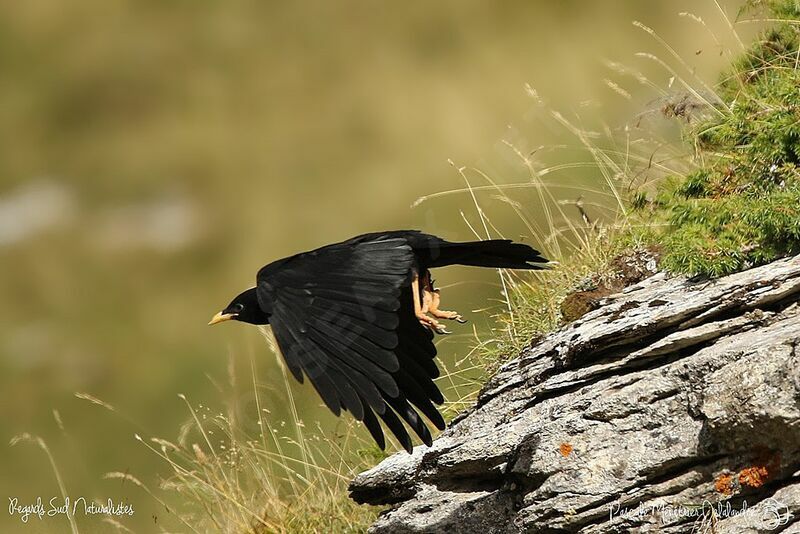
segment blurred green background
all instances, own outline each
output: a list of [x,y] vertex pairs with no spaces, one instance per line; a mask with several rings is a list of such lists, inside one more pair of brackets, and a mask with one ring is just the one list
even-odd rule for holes
[[[388,5],[357,1],[333,2],[38,0],[0,3],[0,365],[0,444],[25,431],[46,438],[71,495],[133,502],[137,515],[120,521],[141,533],[169,527],[169,515],[139,488],[101,477],[108,471],[127,471],[154,488],[167,467],[132,436],[135,432],[175,439],[188,413],[176,394],[184,393],[192,403],[219,407],[225,395],[213,383],[227,383],[229,359],[245,391],[250,379],[249,357],[255,355],[260,381],[276,386],[266,400],[276,420],[287,417],[280,369],[256,330],[236,323],[208,329],[206,321],[241,290],[251,286],[260,265],[292,253],[379,229],[418,228],[452,240],[473,238],[461,215],[479,226],[470,196],[459,193],[410,207],[419,196],[465,186],[454,164],[479,167],[499,183],[526,182],[528,174],[503,139],[530,153],[540,146],[579,145],[572,135],[547,120],[526,88],[528,83],[549,106],[583,124],[618,129],[642,115],[659,124],[657,93],[606,68],[605,59],[633,66],[669,93],[671,73],[636,52],[648,51],[675,62],[653,38],[630,23],[640,19],[672,45],[699,77],[712,82],[736,44],[714,2],[621,0],[617,1],[416,2]],[[485,333],[501,299],[496,273],[452,268],[436,274],[441,285],[463,282],[446,291],[445,307],[464,311],[472,323],[439,345],[448,366],[469,347],[473,326]],[[60,494],[46,457],[35,447],[15,446],[0,453],[0,489],[24,502]],[[480,202],[506,236],[534,241],[508,204],[481,193]],[[61,532],[69,528],[63,518],[23,523],[0,512],[0,532]],[[308,387],[296,388],[299,409],[308,423],[335,424]],[[548,174],[554,185],[594,188],[602,180],[589,168]],[[530,218],[542,223],[536,192],[519,188],[511,194]],[[548,164],[590,159],[579,150],[550,152]],[[115,406],[116,414],[73,397],[75,392],[87,392]],[[111,528],[95,518],[77,518],[87,532]],[[632,95],[629,100],[603,82],[609,78]],[[573,201],[579,191],[555,188],[553,192]],[[707,27],[679,13],[684,10],[702,17]],[[733,19],[739,2],[721,4]]]

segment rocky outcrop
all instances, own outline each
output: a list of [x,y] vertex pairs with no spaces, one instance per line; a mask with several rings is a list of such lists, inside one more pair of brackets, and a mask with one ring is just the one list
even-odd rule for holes
[[800,337],[800,258],[791,258],[712,281],[700,281],[657,274],[603,301],[602,306],[541,340],[507,363],[482,391],[475,406],[460,417],[429,447],[420,446],[412,454],[397,453],[351,483],[351,496],[358,502],[393,505],[372,527],[371,532],[590,533],[639,532],[800,533],[800,407],[800,359],[796,350]]

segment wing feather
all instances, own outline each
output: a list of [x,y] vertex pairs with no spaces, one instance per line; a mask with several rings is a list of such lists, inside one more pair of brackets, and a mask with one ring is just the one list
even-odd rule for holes
[[445,429],[445,423],[441,415],[432,403],[432,400],[425,390],[411,377],[402,369],[397,374],[398,385],[405,394],[410,402],[416,406],[435,426],[441,430]]
[[382,450],[385,449],[385,440],[381,426],[371,409],[365,408],[364,424],[377,444]]
[[413,444],[409,435],[398,416],[390,409],[386,409],[384,413],[380,415],[381,418],[406,451],[411,452],[413,451]]
[[[429,430],[417,412],[411,407],[406,399],[402,395],[394,398],[387,398],[386,401],[415,432],[418,436],[426,445],[431,446],[432,442],[432,437]],[[411,451],[407,446],[407,450]]]
[[[390,396],[397,396],[399,392],[397,384],[392,375],[369,360],[350,353],[344,346],[335,339],[327,337],[312,329],[309,334],[313,340],[330,353],[334,355],[349,367],[366,378],[369,377],[371,388],[364,392],[372,397],[372,389],[379,400],[380,398],[379,389]],[[379,406],[374,406],[379,410]]]

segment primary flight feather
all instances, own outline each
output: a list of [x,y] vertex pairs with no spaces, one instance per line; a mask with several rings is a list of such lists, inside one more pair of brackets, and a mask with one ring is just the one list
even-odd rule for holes
[[439,309],[440,291],[434,288],[429,269],[454,264],[495,268],[540,269],[548,261],[528,245],[501,240],[454,243],[422,232],[409,230],[372,233],[275,261],[262,268],[256,276],[256,286],[241,293],[208,324],[214,324],[231,319],[258,325],[270,324],[287,366],[299,382],[307,377],[326,405],[337,417],[344,409],[363,422],[378,445],[385,449],[385,440],[379,417],[409,453],[414,447],[403,421],[429,446],[433,437],[419,412],[439,429],[445,429],[444,420],[435,406],[443,403],[443,396],[433,380],[440,375],[435,360],[434,333],[449,333],[440,320],[464,321],[458,313]]

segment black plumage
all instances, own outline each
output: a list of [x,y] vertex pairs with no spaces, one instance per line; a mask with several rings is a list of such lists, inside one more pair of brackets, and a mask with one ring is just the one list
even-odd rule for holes
[[210,324],[230,319],[256,324],[270,324],[287,366],[295,378],[301,382],[307,377],[330,410],[338,416],[344,409],[363,422],[378,445],[384,449],[385,440],[379,417],[407,451],[412,451],[412,441],[404,425],[403,420],[425,444],[431,445],[431,434],[420,413],[439,429],[444,429],[445,423],[437,408],[444,400],[434,381],[440,374],[435,362],[434,332],[446,332],[436,319],[426,316],[428,311],[438,318],[461,319],[456,313],[438,311],[439,293],[433,287],[428,269],[453,264],[512,269],[538,269],[548,261],[528,245],[501,240],[454,243],[416,231],[389,231],[363,235],[270,263],[257,272],[257,286],[239,294]]

